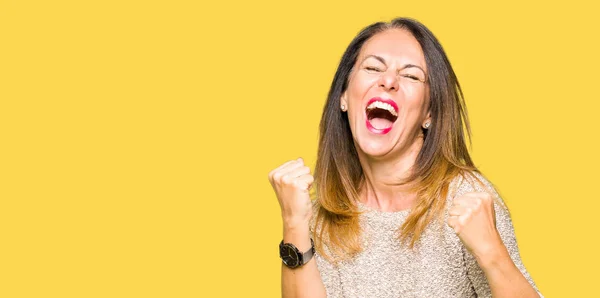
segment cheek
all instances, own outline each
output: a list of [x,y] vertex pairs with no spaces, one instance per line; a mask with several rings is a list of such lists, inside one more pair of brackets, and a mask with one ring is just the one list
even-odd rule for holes
[[425,89],[420,83],[406,82],[401,85],[401,88],[405,97],[408,101],[415,102],[424,102],[425,100]]
[[[365,95],[370,89],[377,82],[377,78],[372,76],[367,75],[362,73],[357,73],[351,80],[348,87],[349,95],[349,101],[355,104],[359,104],[363,99]],[[352,103],[349,104],[352,105]]]
[[407,113],[408,118],[417,118],[427,109],[426,98],[426,90],[423,86],[411,85],[402,86],[404,97],[403,105],[405,105],[405,109]]

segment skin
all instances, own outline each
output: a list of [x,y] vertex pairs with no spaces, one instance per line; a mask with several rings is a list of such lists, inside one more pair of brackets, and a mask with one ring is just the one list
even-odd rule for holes
[[454,199],[449,212],[448,225],[454,229],[461,241],[476,259],[480,267],[483,271],[490,286],[492,297],[540,297],[515,265],[501,239],[496,227],[493,196],[488,193],[476,193],[469,193]]
[[[285,163],[269,173],[269,180],[277,196],[281,209],[283,224],[283,242],[294,244],[300,251],[305,252],[311,247],[309,226],[309,222],[312,215],[312,205],[309,194],[309,189],[314,177],[310,174],[310,169],[304,165],[304,161],[300,158]],[[291,269],[282,264],[281,270],[282,282],[282,297],[286,298],[295,297],[309,297],[313,298],[326,297],[326,293],[314,257],[309,262],[299,268]]]
[[[375,35],[364,44],[349,79],[349,87],[340,99],[340,110],[347,113],[355,145],[366,178],[360,194],[364,204],[382,211],[396,211],[411,208],[417,196],[409,191],[411,185],[399,185],[399,181],[408,176],[423,145],[423,128],[430,120],[426,64],[423,52],[418,42],[409,32],[399,29],[390,29]],[[448,222],[466,247],[475,257],[486,275],[494,297],[539,297],[535,291],[512,262],[496,228],[493,201],[488,193],[469,193],[454,200]],[[302,252],[310,249],[309,222],[313,211],[308,191],[314,179],[301,158],[287,162],[269,173],[269,180],[277,196],[282,212],[284,242],[294,243]],[[325,297],[325,290],[315,260],[297,269],[290,269],[282,264],[282,297]],[[373,96],[394,100],[399,107],[399,114],[392,130],[386,135],[371,133],[365,125],[367,103]]]
[[[341,98],[341,105],[347,107],[347,113],[356,148],[366,179],[366,187],[362,188],[364,202],[367,206],[384,211],[396,211],[410,208],[416,196],[408,191],[410,185],[398,185],[409,173],[423,144],[422,126],[431,121],[428,111],[428,88],[425,82],[427,70],[424,56],[418,41],[407,31],[395,29],[385,31],[374,36],[365,43],[350,76],[348,88]],[[369,131],[365,124],[367,103],[373,96],[393,100],[399,106],[398,117],[391,131],[385,135],[375,134]]]

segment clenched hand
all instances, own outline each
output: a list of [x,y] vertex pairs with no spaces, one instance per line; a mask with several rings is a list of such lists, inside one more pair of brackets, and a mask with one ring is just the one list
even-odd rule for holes
[[455,198],[449,212],[448,225],[453,228],[456,233],[465,246],[476,258],[481,259],[503,247],[502,241],[496,227],[494,205],[493,197],[489,193],[481,192],[468,193],[460,197]]
[[281,208],[283,222],[285,227],[307,226],[312,215],[312,206],[309,194],[309,190],[314,180],[313,176],[310,173],[310,168],[304,165],[304,161],[300,158],[295,160],[289,161],[280,166],[269,173],[269,180],[275,192]]

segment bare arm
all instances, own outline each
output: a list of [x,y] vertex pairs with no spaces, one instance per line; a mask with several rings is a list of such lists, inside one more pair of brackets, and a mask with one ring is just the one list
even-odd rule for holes
[[[277,196],[281,209],[283,224],[283,242],[294,244],[301,252],[305,252],[311,247],[310,236],[310,220],[312,216],[312,204],[309,194],[310,187],[314,180],[308,167],[304,165],[304,161],[300,158],[285,163],[269,173],[269,180]],[[282,297],[287,298],[326,298],[326,292],[314,257],[303,266],[291,269],[282,263]]]
[[485,256],[476,258],[479,265],[485,274],[490,287],[492,296],[498,298],[520,297],[525,298],[540,298],[537,292],[516,266],[511,258],[509,253],[505,246],[501,245],[495,250],[491,251]]
[[[291,269],[286,266],[282,263],[281,282],[282,280],[282,298],[300,298],[304,297],[317,298],[327,298],[324,286],[319,273],[314,256],[310,261],[303,266],[297,268]],[[284,228],[284,242],[294,244],[300,251],[305,252],[311,247],[308,224],[295,228]]]
[[449,224],[454,228],[465,245],[464,250],[464,256],[468,275],[478,296],[502,298],[507,297],[543,297],[539,292],[521,260],[512,222],[510,215],[503,201],[490,183],[481,176],[479,176],[484,185],[471,182],[471,187],[467,187],[465,191],[477,191],[459,195],[454,201],[450,212]]

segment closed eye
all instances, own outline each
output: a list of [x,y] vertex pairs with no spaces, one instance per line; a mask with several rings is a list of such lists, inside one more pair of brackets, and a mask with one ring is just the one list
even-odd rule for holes
[[366,70],[370,71],[381,72],[381,69],[374,67],[365,67]]
[[408,74],[404,74],[403,76],[402,74],[402,76],[413,80],[420,81],[422,80],[417,77],[413,75]]

